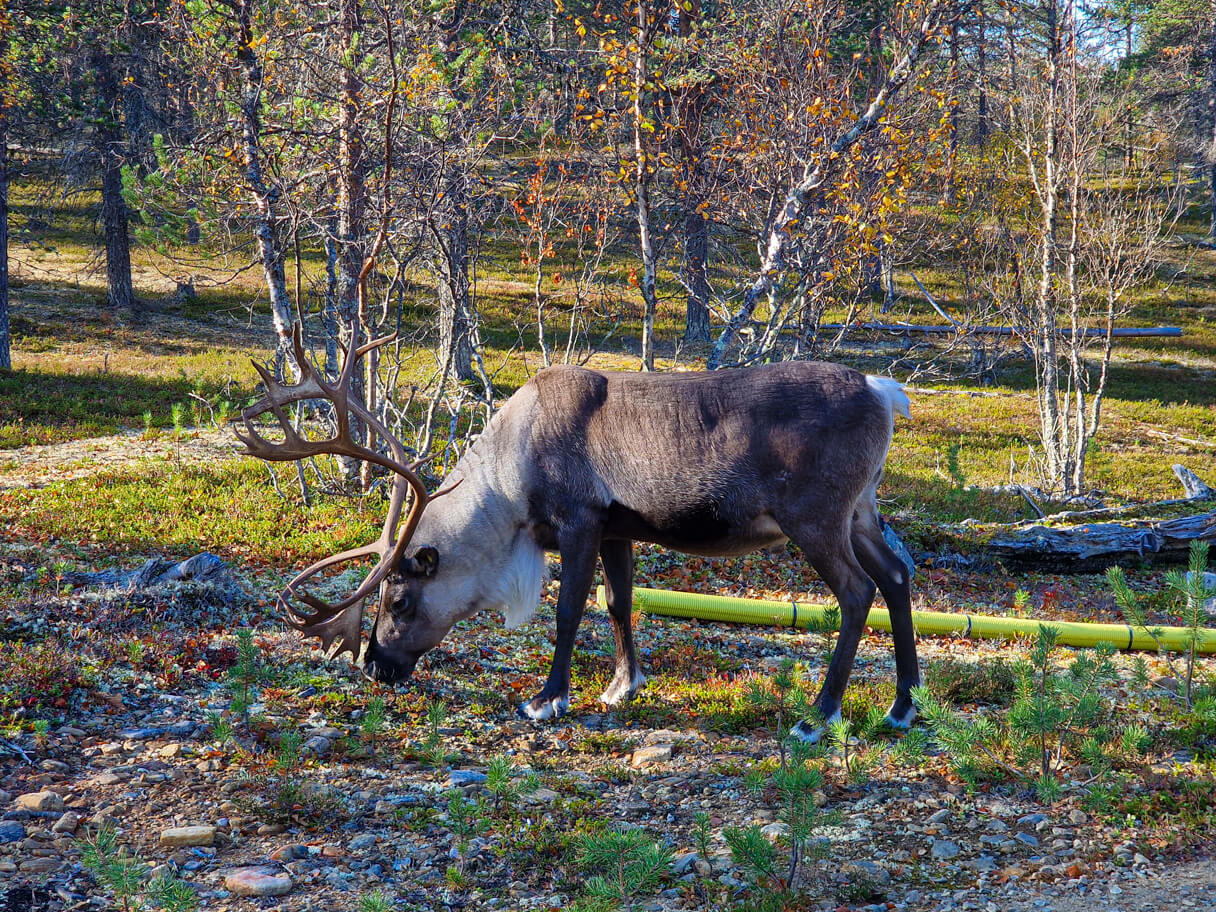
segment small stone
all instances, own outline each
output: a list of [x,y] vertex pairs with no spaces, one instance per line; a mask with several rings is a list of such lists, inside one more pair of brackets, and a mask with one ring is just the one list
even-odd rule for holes
[[292,844],[280,848],[270,855],[272,860],[283,863],[303,859],[308,857],[308,850],[307,846],[296,844]]
[[451,788],[461,788],[480,785],[484,784],[487,779],[487,774],[481,772],[470,770],[452,770],[449,774],[447,781],[447,786]]
[[928,822],[931,824],[939,824],[944,822],[950,818],[950,810],[947,808],[943,808],[930,816]]
[[33,874],[50,873],[58,869],[62,863],[59,858],[49,857],[36,857],[23,860],[18,867],[21,872]]
[[23,825],[16,821],[0,821],[0,844],[5,844],[19,841],[25,838],[26,833]]
[[957,844],[948,840],[934,840],[932,844],[930,854],[934,859],[943,860],[953,859],[959,855],[961,850]]
[[16,801],[18,807],[23,810],[39,812],[52,811],[62,811],[64,806],[62,798],[56,793],[49,791],[40,791],[42,792],[27,793],[19,796]]
[[528,803],[550,803],[559,799],[560,795],[556,791],[546,788],[539,788],[527,796]]
[[789,831],[788,825],[782,822],[775,822],[762,827],[761,832],[770,842],[774,842],[780,838],[788,835]]
[[1075,808],[1069,811],[1069,820],[1072,825],[1082,825],[1088,823],[1088,815],[1084,812]]
[[1026,833],[1018,832],[1020,833],[1015,834],[1014,839],[1030,847],[1036,847],[1040,844],[1038,838]]
[[1046,815],[1039,813],[1035,813],[1022,816],[1017,821],[1019,825],[1033,826],[1046,820]]
[[376,835],[368,833],[355,837],[350,843],[350,849],[353,851],[361,851],[375,845],[378,840]]
[[80,822],[80,815],[71,811],[67,811],[60,817],[52,827],[52,832],[57,833],[74,833],[78,827]]
[[1150,859],[1138,852],[1133,855],[1133,862],[1138,865],[1146,865],[1150,864]]
[[632,767],[637,768],[652,764],[670,761],[672,757],[673,744],[667,743],[641,747],[633,752],[631,760]]
[[1113,896],[1117,896],[1122,894],[1123,890],[1117,885],[1111,884],[1108,889],[1109,894]]
[[243,868],[228,875],[224,881],[224,888],[237,896],[250,897],[283,896],[292,889],[293,883],[289,875],[276,873],[264,868]]
[[319,736],[314,736],[305,741],[303,747],[304,752],[320,757],[328,755],[331,749],[331,743],[329,739]]
[[157,752],[157,756],[162,759],[171,759],[180,755],[183,750],[183,745],[178,742],[172,742],[160,748]]
[[672,863],[672,871],[675,876],[681,876],[688,873],[693,869],[698,858],[697,852],[689,852],[681,855],[675,858]]
[[213,845],[216,833],[216,827],[211,825],[201,825],[165,829],[160,836],[160,846],[165,847],[186,847],[209,846]]

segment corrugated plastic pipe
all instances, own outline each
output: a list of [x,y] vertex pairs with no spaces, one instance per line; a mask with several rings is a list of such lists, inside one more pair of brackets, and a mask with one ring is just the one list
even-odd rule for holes
[[[1051,621],[1017,618],[1005,618],[913,610],[913,622],[918,633],[976,637],[986,639],[1010,639],[1021,636],[1035,636],[1044,625],[1059,631],[1057,642],[1062,645],[1092,647],[1102,642],[1113,643],[1118,649],[1157,651],[1160,646],[1179,651],[1187,649],[1188,628],[1160,627],[1160,637],[1155,639],[1142,629],[1128,625]],[[633,606],[644,613],[683,618],[804,628],[824,623],[827,606],[804,603],[767,601],[638,588],[633,591]],[[889,613],[885,608],[872,607],[866,623],[872,628],[887,631],[891,630]],[[1216,632],[1209,632],[1197,646],[1200,653],[1216,653]],[[602,585],[596,592],[600,605],[606,604],[605,590]]]

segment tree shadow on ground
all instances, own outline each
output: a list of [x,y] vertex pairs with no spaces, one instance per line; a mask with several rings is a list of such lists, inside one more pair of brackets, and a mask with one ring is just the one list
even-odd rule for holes
[[21,369],[0,372],[0,450],[35,443],[46,443],[116,432],[120,427],[144,425],[144,412],[152,412],[154,425],[163,425],[175,404],[190,402],[190,393],[197,391],[197,384],[187,379],[150,378],[117,373],[57,373]]

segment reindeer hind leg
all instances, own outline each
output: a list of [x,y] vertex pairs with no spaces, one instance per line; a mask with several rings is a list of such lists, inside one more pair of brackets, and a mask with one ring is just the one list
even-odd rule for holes
[[632,631],[632,592],[634,567],[631,540],[610,540],[601,543],[600,555],[603,567],[608,609],[612,623],[615,642],[615,668],[614,677],[600,698],[605,704],[614,705],[630,698],[645,684],[646,679],[638,662]]

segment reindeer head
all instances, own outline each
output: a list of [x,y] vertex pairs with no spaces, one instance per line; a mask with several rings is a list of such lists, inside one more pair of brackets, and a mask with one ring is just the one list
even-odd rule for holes
[[[293,334],[294,355],[302,376],[295,385],[279,383],[262,365],[254,364],[268,391],[262,400],[241,412],[246,432],[236,434],[251,455],[273,461],[292,461],[323,454],[349,456],[387,468],[394,473],[390,504],[380,537],[372,544],[323,558],[300,573],[282,591],[277,599],[289,625],[306,636],[317,637],[332,657],[348,651],[356,663],[360,662],[364,600],[379,586],[380,608],[369,644],[361,659],[365,675],[378,681],[393,682],[408,678],[422,653],[437,645],[458,618],[442,600],[427,599],[424,592],[437,577],[441,557],[433,547],[420,547],[412,556],[405,553],[429,502],[452,488],[430,495],[407,459],[403,445],[360,401],[350,396],[350,382],[357,362],[366,354],[395,339],[395,334],[367,343],[348,356],[336,383],[328,384],[310,363],[297,325]],[[352,594],[333,605],[299,590],[304,582],[329,567],[367,557],[378,557],[378,563]],[[333,407],[337,428],[333,438],[317,441],[305,439],[293,426],[284,406],[306,400],[327,400]],[[356,442],[351,435],[351,414],[387,444],[388,455]],[[253,428],[252,419],[272,411],[282,428],[284,439],[279,443],[268,441]],[[291,602],[294,597],[312,610],[304,613]],[[402,523],[402,512],[411,491],[413,499]]]

